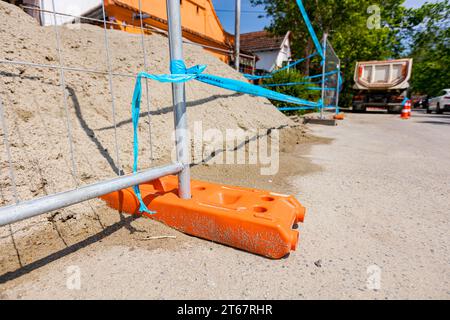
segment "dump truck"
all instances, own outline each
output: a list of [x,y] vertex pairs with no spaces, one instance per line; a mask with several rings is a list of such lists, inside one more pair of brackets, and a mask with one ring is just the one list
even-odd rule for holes
[[358,112],[364,112],[370,109],[385,110],[391,113],[401,113],[403,103],[404,99],[407,95],[407,91],[409,87],[409,81],[411,77],[412,65],[412,59],[399,59],[397,60],[375,61],[357,62],[355,71],[354,80],[355,84],[353,88],[355,91],[353,99],[353,111]]

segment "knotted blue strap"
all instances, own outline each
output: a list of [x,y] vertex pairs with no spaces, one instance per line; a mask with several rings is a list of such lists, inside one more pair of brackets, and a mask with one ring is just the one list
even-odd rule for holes
[[[134,155],[133,168],[133,173],[137,173],[138,167],[138,125],[140,114],[140,108],[142,92],[142,77],[164,83],[180,83],[195,80],[232,91],[258,96],[265,97],[274,100],[283,101],[289,103],[311,107],[320,107],[322,102],[313,102],[291,96],[286,95],[245,82],[202,73],[206,69],[206,65],[198,65],[187,69],[183,61],[179,60],[173,60],[170,65],[171,74],[165,75],[154,75],[143,72],[139,73],[136,80],[131,107],[132,111],[133,135],[133,151]],[[139,212],[145,212],[151,214],[156,213],[149,210],[143,201],[138,184],[132,187],[140,204]]]
[[[136,173],[138,169],[138,152],[139,154],[138,145],[138,125],[140,114],[140,107],[142,95],[142,78],[152,79],[153,80],[164,83],[177,83],[186,82],[195,79],[197,75],[205,70],[206,66],[202,65],[186,69],[183,61],[175,60],[171,62],[171,70],[172,74],[164,75],[154,75],[143,72],[139,73],[137,77],[133,95],[131,111],[132,111],[133,135],[133,153],[134,157],[133,168],[133,173]],[[143,201],[138,184],[132,188],[140,204],[139,211],[148,213],[149,214],[155,214],[156,212],[149,210]]]

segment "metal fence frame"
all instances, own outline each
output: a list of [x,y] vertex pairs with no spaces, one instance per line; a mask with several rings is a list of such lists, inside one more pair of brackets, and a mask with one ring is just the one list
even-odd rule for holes
[[335,101],[334,106],[336,109],[337,114],[339,111],[339,101],[340,91],[342,83],[340,65],[341,65],[341,61],[340,59],[334,50],[333,46],[332,45],[328,39],[327,40],[328,51],[331,51],[332,54],[336,61],[335,60],[336,65],[336,69],[333,71],[336,71],[335,81],[336,83],[336,87],[329,87],[336,90],[336,94],[334,100]]
[[[117,125],[115,117],[115,102],[112,82],[113,76],[135,77],[137,75],[131,74],[112,73],[107,30],[107,25],[104,2],[102,4],[104,37],[107,65],[107,72],[82,68],[65,67],[62,60],[60,35],[56,19],[55,2],[52,0],[52,12],[55,24],[54,28],[57,46],[59,65],[40,64],[21,61],[0,60],[0,64],[23,65],[33,67],[55,69],[59,70],[64,109],[67,122],[67,133],[70,149],[72,166],[71,171],[75,178],[77,174],[77,167],[75,162],[72,138],[72,130],[70,125],[65,78],[65,71],[74,71],[103,74],[108,76],[110,92],[112,99],[111,111],[113,115],[113,120],[115,140],[115,151],[119,177],[85,186],[76,188],[72,190],[25,201],[20,201],[15,180],[15,175],[11,153],[7,125],[2,101],[0,96],[0,124],[3,128],[5,145],[9,167],[9,172],[16,204],[0,207],[0,226],[6,225],[35,216],[63,208],[116,191],[172,174],[178,174],[179,182],[179,195],[183,200],[191,197],[190,190],[189,143],[187,135],[187,121],[185,91],[185,83],[173,83],[172,88],[176,142],[177,163],[164,166],[153,168],[129,175],[124,176],[119,162],[119,149],[117,139]],[[171,60],[183,60],[181,21],[179,0],[167,0],[168,31],[170,54]],[[139,0],[141,37],[144,55],[144,67],[148,67],[145,48],[141,4],[141,0]],[[149,132],[151,145],[151,125],[149,117]],[[147,99],[147,107],[150,112],[149,98]],[[148,86],[146,82],[146,92],[148,96]]]
[[[328,35],[326,32],[323,37],[323,53],[324,57],[322,61],[322,77],[321,96],[322,106],[320,112],[320,118],[324,120],[324,109],[335,109],[336,114],[340,113],[339,109],[340,81],[340,59],[336,54],[331,44],[328,39]],[[331,70],[327,70],[327,65],[331,59],[328,59],[329,55],[335,58],[336,67]],[[327,96],[327,92],[335,92],[331,98]],[[331,99],[331,104],[327,103],[327,99]],[[331,72],[334,72],[334,74],[328,76],[326,75]],[[328,82],[331,82],[332,86],[328,85]],[[330,81],[328,80],[332,79],[335,81]]]

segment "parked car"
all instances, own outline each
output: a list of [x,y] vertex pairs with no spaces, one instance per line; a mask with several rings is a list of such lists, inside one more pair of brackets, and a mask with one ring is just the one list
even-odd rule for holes
[[428,104],[428,97],[426,96],[414,96],[410,99],[412,100],[413,107],[417,109],[421,108],[426,109]]
[[427,109],[427,113],[432,113],[434,110],[437,114],[441,114],[445,111],[450,111],[450,89],[444,89],[441,94],[440,96],[433,98],[429,99],[429,104]]

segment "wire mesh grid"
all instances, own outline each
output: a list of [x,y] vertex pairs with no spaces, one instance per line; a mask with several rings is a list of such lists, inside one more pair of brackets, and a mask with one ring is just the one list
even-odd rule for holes
[[[112,63],[114,53],[110,41],[109,29],[118,23],[108,20],[105,5],[101,0],[102,19],[72,15],[60,12],[55,9],[55,0],[51,0],[51,10],[22,6],[23,9],[40,11],[52,19],[52,27],[54,39],[54,46],[46,48],[47,52],[41,56],[27,55],[10,50],[12,57],[7,54],[0,56],[0,74],[7,86],[8,92],[0,94],[0,121],[3,149],[1,163],[0,206],[8,205],[42,195],[78,188],[84,184],[93,182],[89,177],[93,168],[97,165],[88,152],[82,150],[79,139],[74,135],[74,130],[84,130],[109,164],[116,175],[123,175],[123,151],[117,133],[120,122],[116,115],[118,105],[116,88],[124,79],[132,84],[136,75],[132,72],[114,71]],[[98,56],[104,55],[102,64],[81,61],[67,51],[67,45],[78,46],[64,39],[64,30],[75,26],[61,25],[58,18],[63,16],[77,19],[82,22],[94,23],[103,29],[103,52],[97,52]],[[113,144],[106,146],[99,135],[83,117],[84,113],[93,111],[85,109],[86,105],[92,106],[99,97],[90,97],[90,103],[80,103],[73,81],[92,77],[94,86],[107,88],[110,105],[110,113],[102,116],[108,120],[110,130],[107,134],[113,136]],[[139,30],[141,58],[136,67],[140,70],[148,71],[149,66],[145,34],[157,32],[164,33],[144,25],[141,0],[139,0],[139,25],[133,27]],[[153,153],[151,115],[152,115],[148,84],[146,82],[143,99],[146,103],[146,119],[149,145],[145,147],[149,165],[153,162]],[[36,146],[42,141],[50,144],[55,157],[63,165],[54,165],[55,161],[46,161],[44,145],[40,151]],[[32,95],[24,99],[22,87],[32,81],[39,83]],[[27,128],[22,124],[27,121],[26,117],[37,117],[42,126],[38,128],[31,125]],[[60,117],[65,125],[55,128],[52,117]],[[25,176],[24,171],[35,170],[36,176]],[[32,130],[35,141],[29,142],[28,130]],[[124,32],[124,37],[136,38],[137,34],[128,34]],[[55,98],[51,101],[44,101],[49,93]],[[92,44],[94,39],[83,39],[88,44]],[[18,41],[34,36],[30,34]],[[21,106],[26,99],[28,106]],[[79,38],[87,35],[83,32]],[[50,107],[54,102],[57,107]],[[12,42],[18,39],[8,39]]]
[[330,108],[339,108],[338,103],[339,105],[340,69],[340,62],[339,58],[336,54],[328,38],[326,42],[325,57],[325,74],[327,75],[325,79],[324,90],[324,106]]
[[323,103],[326,108],[338,108],[339,93],[340,81],[340,60],[336,54],[329,40],[326,38],[325,59],[325,65],[324,72],[326,76],[323,88],[324,90],[323,98]]

